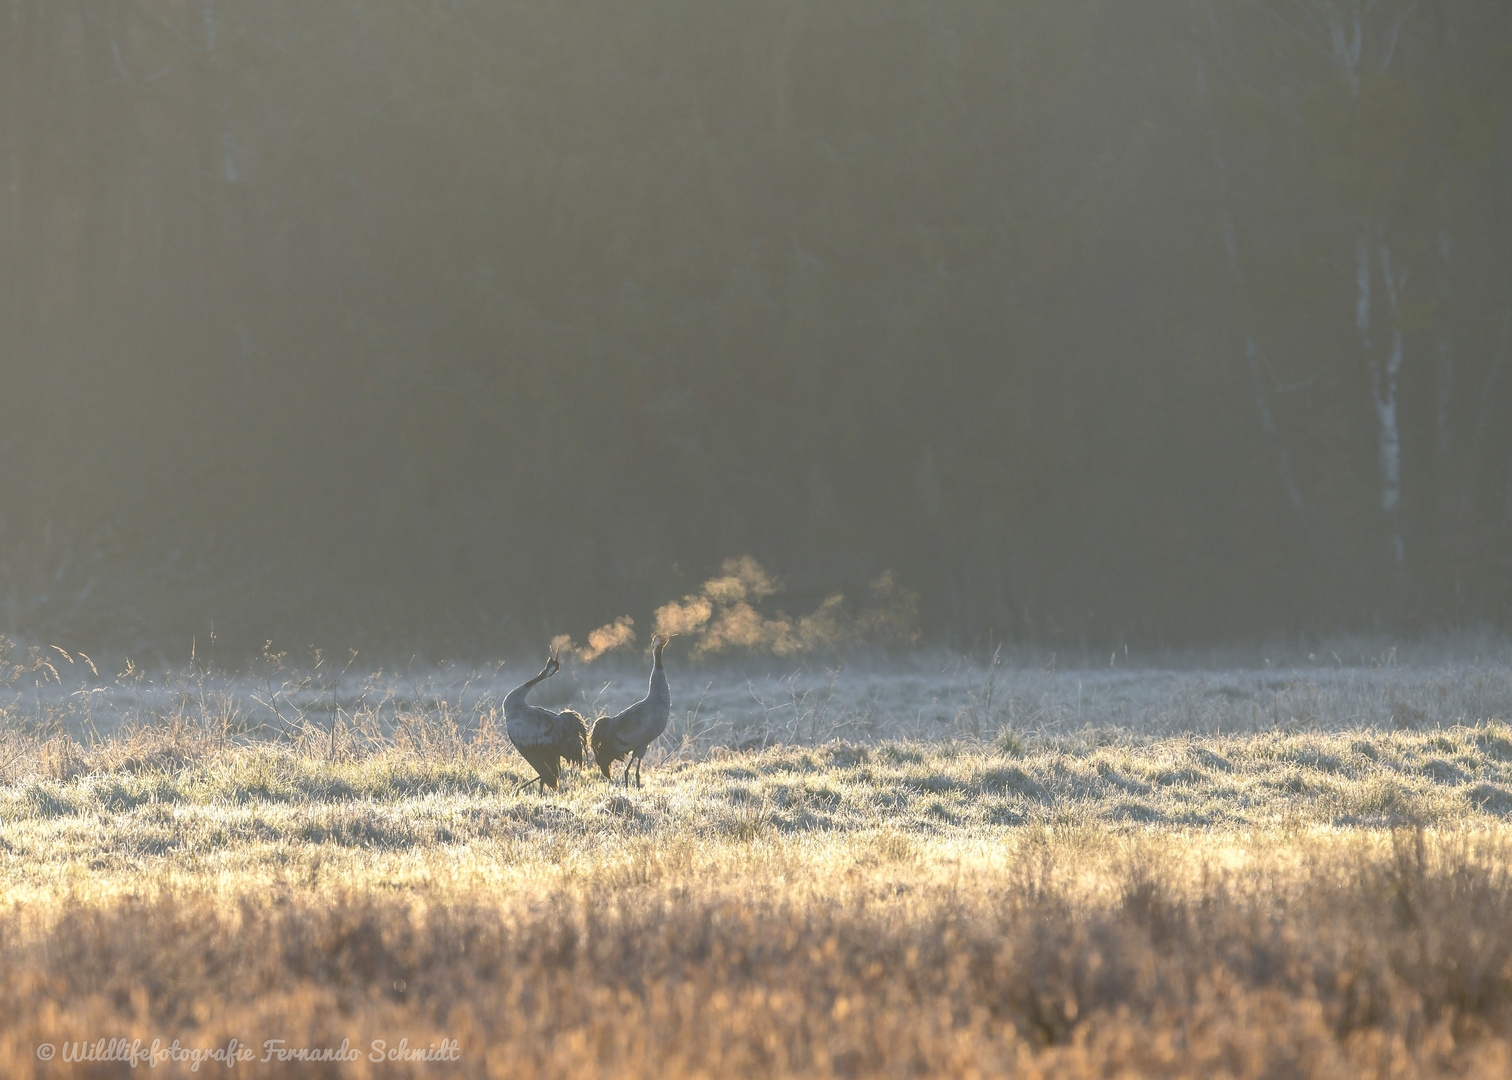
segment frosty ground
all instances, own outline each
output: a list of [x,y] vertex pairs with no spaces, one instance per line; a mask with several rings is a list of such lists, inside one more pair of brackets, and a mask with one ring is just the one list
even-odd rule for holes
[[[1251,664],[1135,667],[1119,654],[1069,670],[1048,656],[963,659],[940,653],[838,665],[670,664],[675,716],[637,791],[571,772],[555,795],[519,791],[529,769],[503,738],[498,702],[532,663],[356,673],[356,664],[273,657],[239,674],[101,667],[64,650],[15,651],[0,754],[0,857],[7,870],[0,967],[17,1008],[0,1033],[7,1072],[51,1075],[77,1067],[37,1060],[39,1042],[113,1035],[363,1044],[404,1030],[412,1041],[460,1039],[462,1075],[884,1075],[1013,1071],[1026,1075],[1446,1075],[1507,1066],[1512,1024],[1512,668],[1495,648],[1472,655],[1376,648],[1255,657]],[[644,690],[639,663],[568,669],[538,700],[583,709],[620,708]],[[437,1065],[331,1064],[327,1075],[422,1072]]]

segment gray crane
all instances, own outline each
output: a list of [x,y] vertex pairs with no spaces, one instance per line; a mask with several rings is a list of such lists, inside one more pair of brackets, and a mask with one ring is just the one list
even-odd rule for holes
[[533,686],[557,673],[560,663],[554,649],[541,672],[506,695],[503,706],[507,733],[511,741],[537,773],[537,781],[528,781],[522,788],[538,781],[542,795],[546,787],[557,790],[562,758],[581,766],[584,759],[587,727],[582,716],[573,710],[565,710],[559,713],[528,704],[525,697]]
[[662,651],[668,639],[659,634],[652,639],[654,660],[647,696],[614,716],[602,716],[595,721],[590,737],[590,744],[596,761],[603,774],[612,781],[611,765],[629,754],[625,766],[624,781],[627,788],[631,764],[636,768],[637,788],[641,786],[641,762],[650,744],[664,732],[669,718],[671,701],[669,687],[662,661]]

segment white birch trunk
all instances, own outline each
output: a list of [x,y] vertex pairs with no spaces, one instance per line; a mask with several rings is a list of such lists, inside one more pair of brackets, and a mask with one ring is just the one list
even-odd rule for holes
[[[1389,521],[1388,543],[1400,576],[1405,566],[1405,549],[1400,527],[1401,478],[1401,441],[1397,403],[1398,377],[1403,360],[1403,339],[1399,315],[1399,292],[1406,279],[1393,270],[1389,245],[1382,242],[1374,252],[1368,230],[1360,238],[1357,249],[1355,321],[1369,369],[1373,402],[1376,417],[1380,504]],[[1377,259],[1388,307],[1387,345],[1384,359],[1379,355],[1372,330],[1372,298],[1373,264]]]
[[[1438,353],[1436,430],[1438,463],[1442,476],[1446,478],[1451,458],[1451,410],[1454,386],[1454,359],[1451,335],[1445,318],[1439,318],[1438,323],[1437,347]],[[1441,260],[1439,280],[1440,303],[1446,305],[1452,293],[1451,239],[1445,231],[1439,231],[1437,247]]]
[[[1398,594],[1404,594],[1406,556],[1400,521],[1402,452],[1396,389],[1404,350],[1398,299],[1406,274],[1394,271],[1384,223],[1363,223],[1357,244],[1355,322],[1369,370],[1376,427],[1380,506],[1388,521],[1388,541],[1396,571]],[[1392,63],[1402,30],[1419,4],[1416,0],[1305,0],[1297,5],[1258,5],[1307,43],[1320,49],[1341,77],[1357,109],[1365,63],[1384,73]],[[1386,304],[1385,356],[1379,352],[1372,324],[1372,282],[1377,261]]]

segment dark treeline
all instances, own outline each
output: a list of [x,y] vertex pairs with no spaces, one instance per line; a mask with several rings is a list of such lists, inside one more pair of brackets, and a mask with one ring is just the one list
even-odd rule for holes
[[692,589],[728,556],[750,554],[781,577],[795,612],[838,590],[859,598],[885,569],[919,595],[925,632],[941,640],[1175,644],[1275,633],[1512,622],[1512,12],[1504,0],[897,0],[509,3],[492,0],[0,0],[0,631],[85,643],[180,642],[214,624],[228,649],[274,640],[493,653],[636,614]]

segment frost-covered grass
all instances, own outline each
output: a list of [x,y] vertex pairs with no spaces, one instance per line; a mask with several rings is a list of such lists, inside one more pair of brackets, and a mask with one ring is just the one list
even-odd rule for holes
[[553,842],[589,860],[631,839],[656,841],[859,836],[886,829],[924,839],[1005,841],[1017,828],[1070,826],[1117,830],[1137,825],[1189,830],[1498,825],[1512,814],[1512,728],[1492,720],[1478,726],[1426,731],[1246,734],[1225,736],[1020,738],[1010,732],[991,743],[834,743],[737,752],[716,749],[698,760],[668,760],[649,770],[646,788],[615,791],[597,774],[569,773],[559,794],[519,793],[528,768],[505,747],[437,759],[393,747],[333,760],[281,744],[196,747],[172,742],[169,734],[137,736],[133,751],[111,747],[48,757],[23,778],[0,787],[0,852],[11,888],[64,886],[83,868],[98,880],[226,872],[267,876],[295,867],[349,881],[353,866],[402,865],[465,849],[476,866],[507,865],[525,845]]
[[[460,1039],[462,1076],[900,1075],[1425,1076],[1505,1073],[1512,1061],[1512,751],[1507,669],[1496,664],[1303,672],[1057,672],[915,663],[880,673],[811,673],[695,693],[674,670],[680,712],[636,790],[572,771],[555,795],[519,791],[528,769],[502,736],[494,682],[432,672],[423,680],[268,684],[158,676],[96,694],[53,678],[11,699],[0,722],[1,991],[14,1006],[0,1026],[0,1067],[8,1076],[76,1071],[35,1058],[38,1041],[121,1036],[209,1045],[277,1038],[307,1046]],[[439,1066],[362,1063],[328,1073],[434,1075]],[[602,697],[633,697],[641,677],[631,671]],[[582,686],[563,680],[558,700],[583,702]]]

